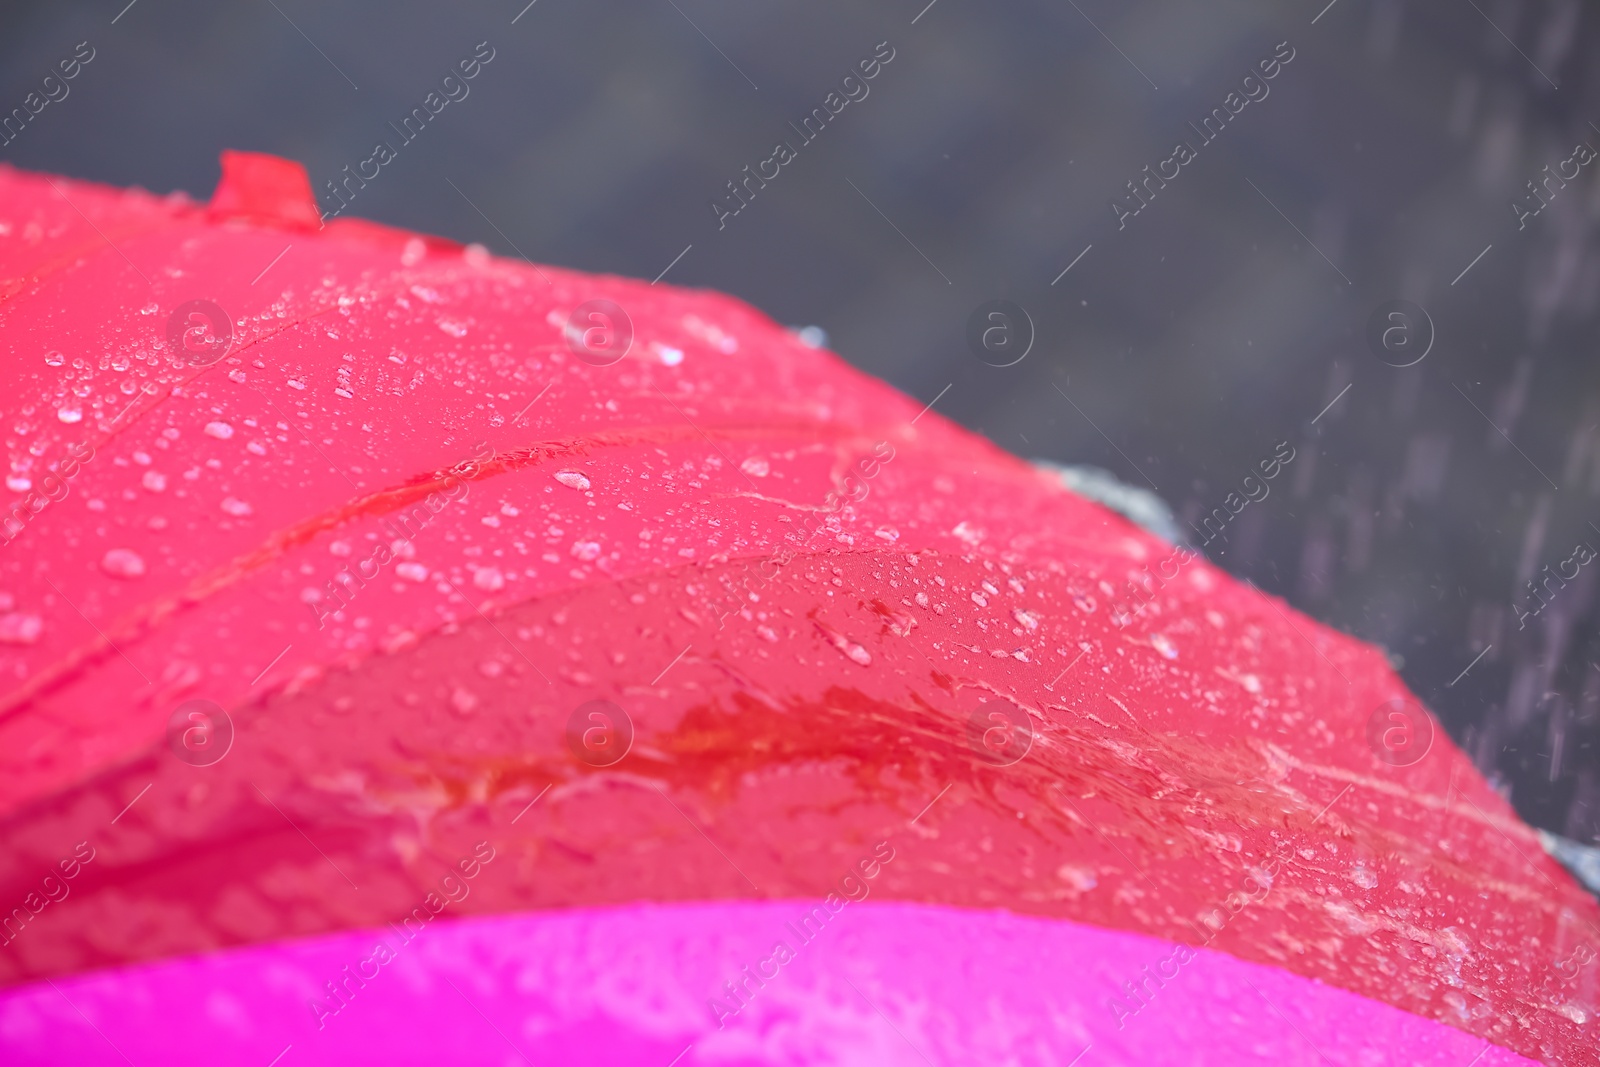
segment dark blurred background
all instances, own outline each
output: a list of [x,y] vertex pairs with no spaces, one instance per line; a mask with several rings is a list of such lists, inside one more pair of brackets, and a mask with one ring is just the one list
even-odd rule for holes
[[[1248,506],[1207,551],[1218,563],[1335,626],[1384,646],[1411,685],[1530,822],[1587,843],[1600,838],[1600,677],[1595,564],[1569,563],[1580,540],[1600,551],[1600,395],[1594,388],[1600,162],[1581,164],[1576,144],[1600,145],[1600,14],[1575,0],[1364,0],[1067,2],[670,0],[467,0],[453,4],[69,0],[0,8],[0,111],[10,112],[83,40],[95,57],[0,153],[0,162],[206,199],[225,146],[301,159],[317,187],[367,156],[481,40],[495,58],[357,197],[347,212],[584,270],[635,275],[733,292],[787,324],[820,326],[845,359],[927,401],[944,413],[1019,455],[1102,466],[1132,485],[1153,485],[1183,520],[1198,521],[1285,439],[1298,453],[1265,501]],[[992,298],[1025,307],[1038,335],[1025,360],[1000,369],[977,359],[964,340],[969,314]],[[894,57],[809,145],[791,130],[885,40]],[[799,155],[721,230],[709,203],[785,139]],[[1121,229],[1110,201],[1182,140],[1198,155]],[[1192,131],[1263,58],[1294,56],[1209,145]],[[1406,351],[1428,353],[1414,366],[1368,342],[1368,320],[1389,300],[1413,301]],[[1578,567],[1535,616],[1527,581]]]

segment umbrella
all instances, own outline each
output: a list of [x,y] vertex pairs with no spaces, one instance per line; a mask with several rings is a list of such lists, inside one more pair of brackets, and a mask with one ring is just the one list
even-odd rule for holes
[[[0,168],[8,507],[0,566],[0,1041],[8,1063],[568,1062],[617,1063],[1592,1063],[1600,913],[1371,647],[1331,630],[973,435],[730,297],[528,263],[352,218],[321,220],[298,163],[230,152],[210,204]],[[1263,426],[1261,459],[1211,513],[1221,525],[1296,460]]]

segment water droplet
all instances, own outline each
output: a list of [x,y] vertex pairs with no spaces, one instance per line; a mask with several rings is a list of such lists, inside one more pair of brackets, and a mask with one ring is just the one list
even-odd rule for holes
[[230,424],[220,421],[211,421],[204,428],[204,433],[220,440],[226,440],[234,436],[234,429]]
[[252,514],[253,510],[249,504],[234,497],[227,497],[220,504],[223,511],[232,516],[240,517]]
[[874,532],[875,536],[890,543],[897,541],[900,535],[898,531],[895,527],[887,525],[881,525]]
[[1154,634],[1150,639],[1151,645],[1165,658],[1170,660],[1178,658],[1178,650],[1171,640],[1160,634]]
[[106,552],[101,562],[102,569],[111,576],[127,579],[132,579],[144,576],[146,569],[143,558],[132,550],[124,548],[115,548]]
[[574,543],[571,549],[571,553],[574,557],[587,562],[592,561],[600,556],[603,547],[597,542],[590,540],[581,540]]
[[495,567],[482,567],[475,572],[473,580],[476,587],[483,590],[492,592],[502,589],[506,583],[501,571]]
[[1074,897],[1093,889],[1098,885],[1097,873],[1092,867],[1082,866],[1076,866],[1069,863],[1061,865],[1056,872],[1056,876],[1070,887]]
[[69,424],[74,424],[80,422],[83,416],[82,408],[74,405],[65,405],[57,409],[57,417],[62,423]]
[[0,644],[29,645],[34,644],[42,630],[42,621],[39,616],[25,613],[13,612],[0,616]]
[[456,338],[464,337],[468,331],[468,327],[464,324],[455,320],[441,319],[437,323],[438,327],[444,332]]
[[457,687],[453,692],[451,698],[452,707],[459,713],[463,715],[469,715],[478,707],[479,699],[475,694],[466,689]]
[[1358,864],[1351,869],[1349,876],[1352,882],[1364,889],[1372,889],[1378,885],[1378,877],[1364,865]]
[[58,351],[51,351],[45,355],[45,362],[52,367],[64,365],[65,360],[64,354]]
[[795,334],[801,344],[811,348],[820,348],[826,346],[828,339],[828,335],[822,327],[814,325],[809,325],[799,329]]
[[1040,616],[1035,613],[1022,609],[1014,609],[1012,614],[1014,619],[1027,630],[1033,631],[1038,629],[1040,622]]
[[895,611],[887,614],[887,622],[889,630],[897,636],[906,637],[918,624],[916,619],[908,613]]
[[396,564],[395,571],[398,576],[407,580],[420,583],[427,580],[429,572],[427,567],[419,563],[408,561]]
[[12,474],[7,477],[6,482],[8,489],[19,493],[28,491],[32,486],[31,479],[24,475],[18,474]]
[[745,473],[755,477],[766,477],[770,472],[770,464],[765,458],[751,456],[742,461],[739,468]]
[[562,470],[554,474],[555,480],[568,487],[579,490],[588,490],[591,486],[590,480],[580,472],[573,470]]
[[813,620],[817,628],[831,646],[853,662],[864,667],[872,665],[872,657],[869,651],[863,646],[818,621]]
[[167,480],[165,475],[154,470],[147,470],[143,475],[141,480],[143,487],[152,492],[161,492],[166,488]]

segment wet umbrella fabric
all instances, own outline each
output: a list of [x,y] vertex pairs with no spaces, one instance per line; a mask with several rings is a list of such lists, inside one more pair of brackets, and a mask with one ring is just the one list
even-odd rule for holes
[[6,1062],[317,1062],[583,1058],[596,1063],[1050,1062],[1094,1063],[1593,1063],[1598,911],[1407,692],[1380,652],[1319,625],[1107,510],[725,296],[500,259],[481,249],[344,218],[320,225],[303,171],[281,159],[232,153],[210,204],[0,169],[0,289],[10,501],[0,562],[0,983],[0,1043]]

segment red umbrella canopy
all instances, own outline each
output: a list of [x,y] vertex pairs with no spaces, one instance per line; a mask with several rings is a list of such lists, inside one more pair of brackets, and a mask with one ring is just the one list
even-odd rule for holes
[[[118,965],[390,923],[485,840],[498,858],[451,912],[457,918],[659,902],[824,898],[883,841],[895,857],[872,875],[875,898],[1081,923],[1204,947],[1359,994],[1549,1063],[1593,1063],[1593,984],[1551,992],[1551,966],[1600,940],[1597,909],[1412,698],[1379,651],[1331,630],[1170,545],[726,296],[535,265],[349,218],[321,224],[302,168],[272,157],[230,152],[210,205],[0,168],[0,280],[8,514],[0,560],[0,902],[8,907],[77,855],[70,896],[33,912],[0,960],[0,982],[14,984]],[[1295,453],[1264,440],[1259,477],[1274,477]]]

